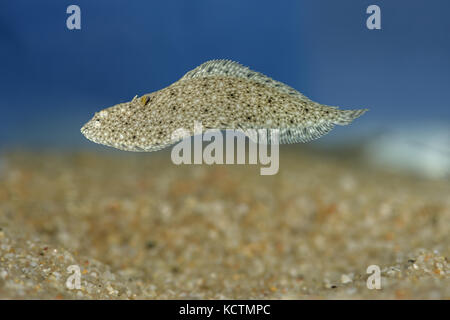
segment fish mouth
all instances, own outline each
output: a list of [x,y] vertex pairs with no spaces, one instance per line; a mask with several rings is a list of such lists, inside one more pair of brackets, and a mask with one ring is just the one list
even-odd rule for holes
[[99,143],[94,137],[90,136],[86,130],[86,129],[83,128],[80,130],[83,136],[88,140],[95,143],[99,144]]
[[94,143],[105,146],[113,148],[124,151],[141,152],[147,152],[149,151],[144,148],[142,148],[138,146],[128,146],[124,144],[121,144],[115,143],[101,139],[96,138],[95,135],[90,134],[89,129],[88,123],[81,127],[80,131],[85,138]]
[[90,140],[91,140],[90,135],[89,137],[89,132],[87,131],[89,131],[87,127],[87,124],[86,124],[82,126],[80,130],[80,131],[84,137],[85,137]]
[[87,123],[81,127],[80,131],[85,138],[95,143],[100,144],[102,144],[93,136],[95,135],[90,134],[89,126],[89,122]]
[[89,121],[80,128],[80,132],[85,138],[94,143],[124,151],[137,152],[146,152],[157,151],[163,149],[174,143],[166,143],[159,145],[148,146],[148,147],[136,145],[129,145],[101,137],[96,134],[91,121]]

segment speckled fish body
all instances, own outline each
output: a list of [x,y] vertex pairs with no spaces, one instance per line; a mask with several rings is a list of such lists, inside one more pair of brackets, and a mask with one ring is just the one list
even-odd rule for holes
[[81,132],[89,139],[97,143],[129,151],[155,151],[171,145],[184,137],[172,138],[175,130],[186,129],[190,136],[194,134],[194,122],[200,122],[204,130],[209,129],[280,129],[279,143],[288,143],[307,142],[318,138],[327,133],[336,125],[346,125],[364,113],[368,109],[350,110],[341,110],[336,107],[325,106],[312,101],[294,89],[284,84],[232,61],[224,60],[214,60],[205,63],[183,76],[180,80],[163,89],[100,111],[86,124],[82,127]]

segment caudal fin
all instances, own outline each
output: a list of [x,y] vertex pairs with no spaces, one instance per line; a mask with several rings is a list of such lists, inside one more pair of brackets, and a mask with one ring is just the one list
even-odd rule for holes
[[337,111],[335,119],[333,119],[333,123],[335,124],[342,125],[346,125],[350,124],[353,120],[359,117],[367,111],[369,110],[367,109],[357,109],[355,110],[335,110]]

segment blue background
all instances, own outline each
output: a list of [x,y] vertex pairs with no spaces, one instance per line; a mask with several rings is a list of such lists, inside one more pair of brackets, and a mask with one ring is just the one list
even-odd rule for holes
[[[234,60],[292,86],[319,103],[351,108],[368,107],[371,111],[352,124],[352,130],[394,127],[402,123],[412,127],[435,121],[448,121],[450,114],[450,2],[444,0],[422,1],[300,0],[292,1],[232,0],[151,1],[99,0],[47,1],[2,0],[0,6],[0,145],[55,146],[86,146],[90,144],[78,130],[96,111],[142,94],[158,90],[179,79],[184,73],[209,59],[225,58]],[[381,7],[382,30],[367,30],[366,25],[366,7],[374,3]],[[81,7],[81,30],[67,30],[66,25],[66,7],[75,3]]]

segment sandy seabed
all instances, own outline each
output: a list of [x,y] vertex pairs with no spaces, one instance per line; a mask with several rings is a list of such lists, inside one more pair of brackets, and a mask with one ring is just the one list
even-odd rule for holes
[[[450,299],[450,265],[448,261],[450,242],[450,180],[429,180],[374,169],[353,157],[339,157],[310,152],[302,148],[281,148],[279,174],[272,176],[259,176],[259,166],[237,165],[173,165],[167,152],[144,154],[80,152],[76,153],[13,152],[3,157],[0,175],[0,299],[235,299],[414,299],[419,298]],[[381,290],[368,290],[366,268],[375,264],[381,269]],[[81,289],[69,289],[65,284],[70,274],[67,268],[74,265],[80,267]]]

